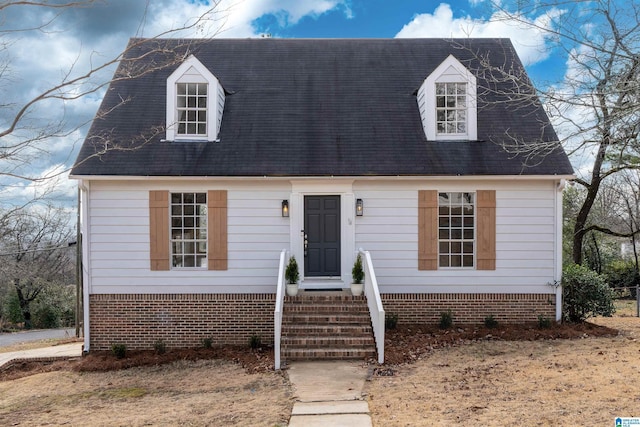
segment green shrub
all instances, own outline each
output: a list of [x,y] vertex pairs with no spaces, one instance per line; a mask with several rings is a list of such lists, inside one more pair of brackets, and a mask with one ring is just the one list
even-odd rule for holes
[[551,328],[552,323],[551,319],[550,319],[542,314],[538,314],[538,328],[541,329],[547,329]]
[[115,343],[111,345],[111,350],[115,357],[119,359],[122,359],[126,357],[127,349],[126,344],[120,343]]
[[352,269],[352,275],[353,283],[358,284],[364,283],[363,282],[365,273],[364,272],[362,262],[362,257],[360,253],[358,253]]
[[440,318],[439,325],[440,329],[448,329],[452,327],[453,323],[453,315],[451,310],[450,309],[446,311],[448,312],[443,312],[440,314]]
[[631,297],[635,299],[636,297],[636,290],[635,286],[640,283],[640,276],[637,271],[633,262],[620,260],[615,260],[608,265],[603,273],[609,286],[615,289],[619,289],[623,290],[622,294],[625,295],[627,289]]
[[398,319],[398,314],[394,313],[386,313],[385,316],[385,328],[388,329],[395,329],[397,325]]
[[285,272],[286,283],[290,284],[294,284],[298,282],[299,278],[299,274],[298,265],[296,260],[294,256],[291,256],[287,266]]
[[33,327],[40,329],[47,329],[56,328],[60,326],[60,315],[58,311],[53,307],[49,305],[42,305],[37,308],[33,314],[32,319]]
[[249,340],[249,344],[251,349],[256,349],[262,346],[261,337],[258,335],[255,334],[251,336]]
[[23,314],[21,310],[19,301],[18,296],[14,288],[9,293],[8,299],[4,303],[2,308],[3,310],[3,318],[9,322],[15,325],[24,322]]
[[213,341],[212,337],[206,337],[201,340],[202,344],[202,346],[206,349],[211,349],[213,345]]
[[590,317],[600,315],[609,317],[616,311],[613,303],[614,293],[612,289],[607,284],[604,277],[589,269],[583,266],[572,264],[565,267],[563,271],[562,283],[563,289],[563,315],[564,319],[572,322],[581,322]]
[[162,354],[166,353],[166,346],[165,342],[161,339],[159,339],[155,341],[154,345],[154,349],[157,354]]
[[490,329],[496,328],[498,326],[498,322],[494,317],[493,315],[488,315],[488,316],[484,318],[484,326]]

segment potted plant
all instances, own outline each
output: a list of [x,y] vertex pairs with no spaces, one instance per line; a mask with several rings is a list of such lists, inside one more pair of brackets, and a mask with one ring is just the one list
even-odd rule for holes
[[298,292],[298,285],[299,275],[298,266],[294,256],[291,256],[288,264],[285,271],[286,289],[287,295],[292,296],[296,296]]
[[363,291],[363,286],[364,288],[363,282],[365,274],[363,270],[361,253],[359,253],[356,258],[354,265],[352,269],[352,278],[353,280],[351,284],[351,289],[352,295],[357,296],[361,295]]

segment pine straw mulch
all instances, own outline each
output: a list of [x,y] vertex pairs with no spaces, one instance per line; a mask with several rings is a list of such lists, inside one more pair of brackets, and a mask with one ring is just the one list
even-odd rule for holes
[[[389,366],[415,362],[434,350],[476,342],[494,340],[517,341],[569,339],[609,336],[617,336],[618,330],[586,322],[581,324],[554,324],[548,329],[539,329],[536,324],[522,324],[502,325],[490,329],[483,326],[464,326],[443,330],[435,326],[425,325],[400,325],[395,329],[387,330],[385,338],[385,365]],[[162,355],[153,350],[139,351],[128,351],[125,358],[118,359],[109,351],[93,351],[82,357],[65,360],[43,361],[17,361],[0,368],[0,381],[6,381],[44,372],[63,370],[85,372],[102,372],[142,366],[155,366],[181,360],[224,359],[240,365],[249,373],[258,373],[274,370],[273,348],[268,346],[252,349],[245,346],[225,346],[210,348],[168,349]],[[387,375],[393,370],[378,367],[373,369],[373,375]],[[376,366],[375,360],[369,360],[369,364]]]

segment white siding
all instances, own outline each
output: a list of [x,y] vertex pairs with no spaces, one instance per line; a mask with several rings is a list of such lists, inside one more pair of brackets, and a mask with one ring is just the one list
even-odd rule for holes
[[[247,293],[251,292],[268,293],[275,291],[279,252],[289,246],[289,219],[281,217],[281,200],[289,198],[290,184],[284,182],[276,183],[259,182],[222,184],[212,181],[196,181],[192,183],[150,182],[93,182],[91,186],[89,208],[91,293],[221,293],[232,292]],[[188,270],[150,271],[148,191],[160,189],[175,191],[205,191],[209,189],[228,189],[228,271]]]
[[[319,181],[312,194],[352,194],[349,208],[342,211],[348,224],[354,224],[350,232],[343,230],[343,238],[350,248],[362,248],[371,252],[382,293],[468,292],[473,293],[554,293],[548,283],[553,282],[557,272],[556,215],[556,189],[554,181],[512,180],[366,180],[355,180],[352,186],[342,183],[339,192],[331,180]],[[87,241],[90,293],[275,293],[279,252],[283,249],[295,248],[301,235],[292,220],[281,216],[281,201],[292,197],[294,191],[291,183],[284,180],[217,181],[200,179],[192,181],[93,181],[90,186],[87,223],[90,234]],[[200,191],[223,189],[228,190],[228,271],[190,270],[150,271],[148,191],[162,189],[170,191]],[[418,240],[417,196],[420,189],[434,189],[440,191],[474,191],[484,189],[496,189],[496,271],[477,271],[473,269],[442,269],[434,271],[418,271],[417,266]],[[351,206],[355,197],[364,199],[364,216],[355,218]],[[349,271],[353,254],[345,253],[342,258]]]
[[[553,282],[555,271],[555,184],[551,181],[515,181],[498,183],[478,180],[463,181],[433,181],[402,183],[364,181],[354,184],[355,197],[365,200],[365,215],[356,219],[356,247],[370,250],[380,288],[382,293],[463,292],[500,293],[553,293],[553,289],[546,284]],[[442,269],[434,271],[418,271],[417,266],[418,239],[417,192],[421,189],[434,189],[440,191],[474,191],[482,189],[496,189],[496,271],[481,271],[470,269]]]

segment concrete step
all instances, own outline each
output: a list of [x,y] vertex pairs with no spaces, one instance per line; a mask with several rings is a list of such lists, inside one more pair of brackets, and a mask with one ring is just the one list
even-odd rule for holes
[[288,324],[283,326],[282,335],[286,336],[358,336],[367,335],[371,336],[372,332],[372,328],[370,324],[346,325],[327,325],[299,324]]
[[328,359],[365,359],[371,357],[375,357],[375,348],[288,348],[283,350],[283,355],[286,360],[305,360]]

